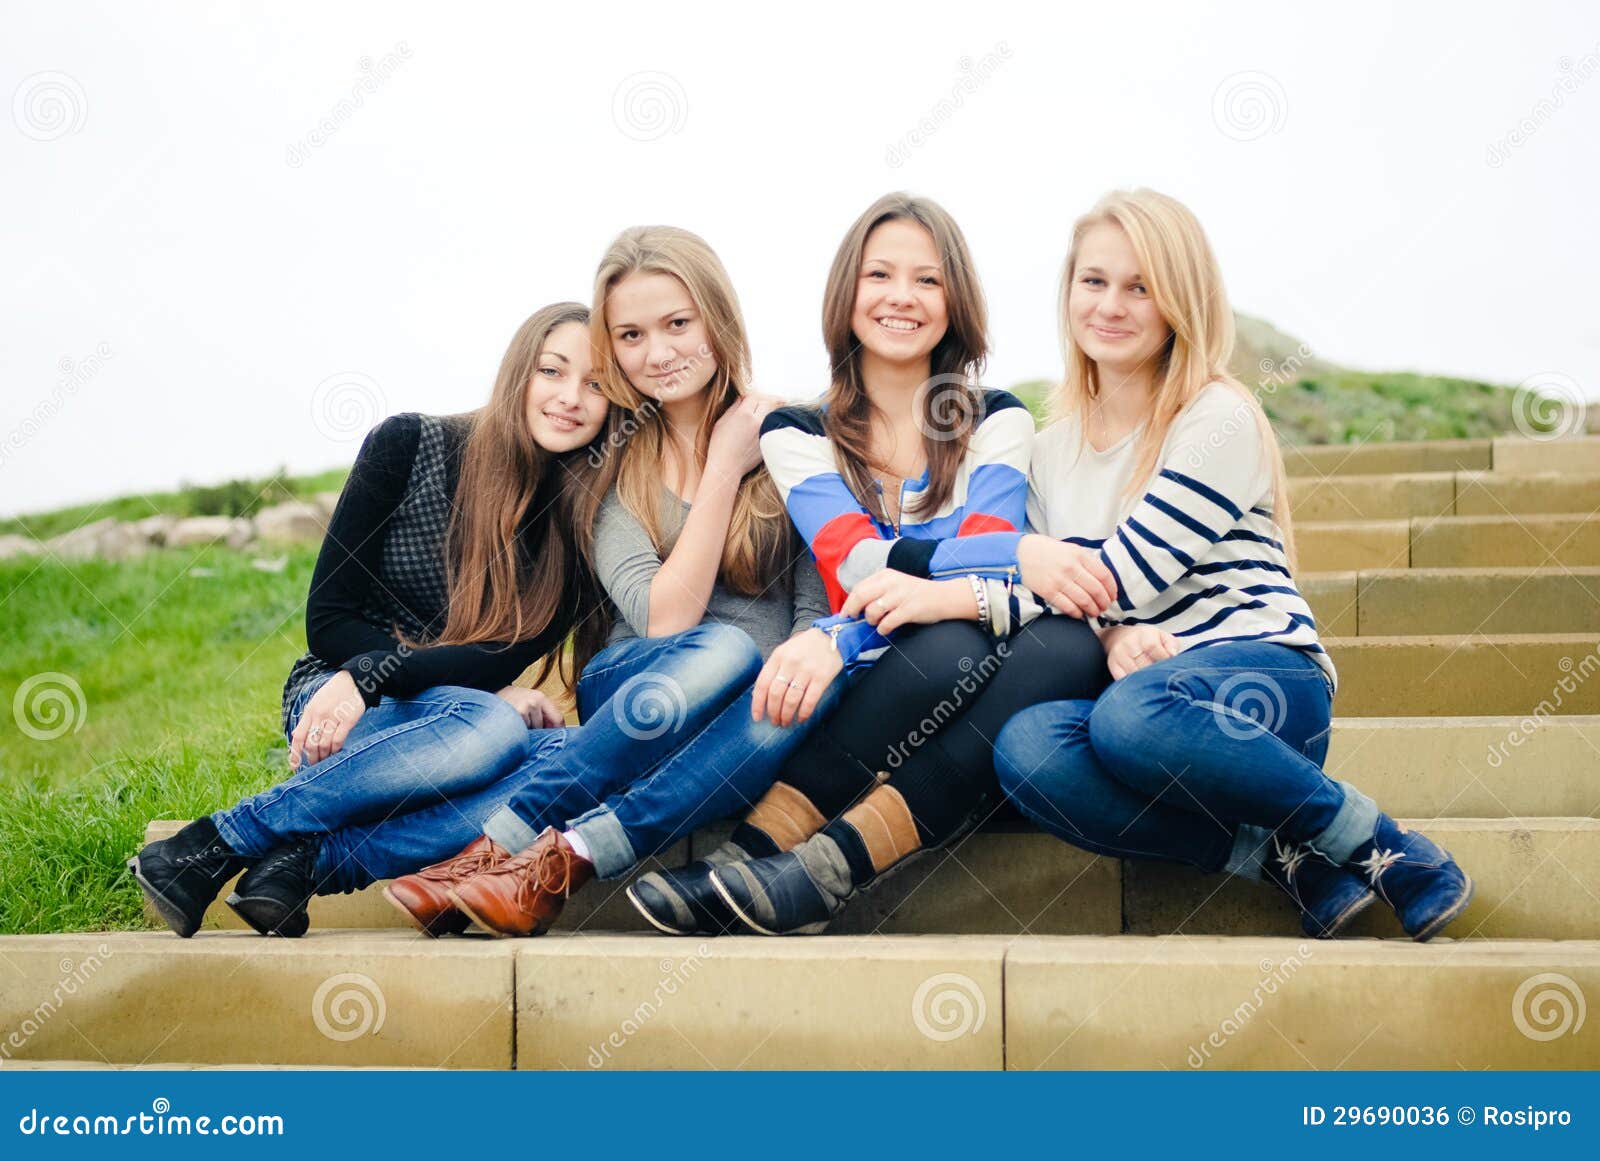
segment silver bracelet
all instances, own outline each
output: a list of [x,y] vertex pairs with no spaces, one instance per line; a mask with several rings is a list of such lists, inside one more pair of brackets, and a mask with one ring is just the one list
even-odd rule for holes
[[977,622],[979,627],[987,631],[991,628],[991,619],[986,586],[980,577],[970,573],[967,578],[970,583],[977,606]]

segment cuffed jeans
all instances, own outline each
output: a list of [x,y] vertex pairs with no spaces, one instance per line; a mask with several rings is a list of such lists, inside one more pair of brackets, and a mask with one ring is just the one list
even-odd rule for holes
[[1225,642],[1193,648],[1115,681],[1097,700],[1047,702],[1014,715],[996,741],[996,771],[1002,787],[1019,809],[1042,829],[1085,849],[1112,856],[1163,859],[1257,878],[1269,834],[1276,831],[1342,864],[1375,830],[1379,811],[1371,799],[1347,783],[1331,779],[1322,771],[1331,723],[1331,695],[1322,670],[1306,651],[1263,642]]

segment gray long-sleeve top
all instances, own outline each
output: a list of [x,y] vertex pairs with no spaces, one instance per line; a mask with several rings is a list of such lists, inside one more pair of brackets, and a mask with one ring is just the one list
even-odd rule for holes
[[[791,547],[793,562],[761,595],[745,596],[728,591],[719,581],[714,587],[701,622],[714,621],[741,628],[750,636],[764,657],[790,636],[811,627],[812,621],[830,614],[826,592],[810,552],[796,534]],[[643,525],[624,507],[614,489],[604,499],[596,523],[594,542],[595,565],[598,579],[618,611],[607,644],[648,635],[650,586],[663,563]],[[663,486],[661,490],[662,532],[668,544],[673,542],[692,506]]]

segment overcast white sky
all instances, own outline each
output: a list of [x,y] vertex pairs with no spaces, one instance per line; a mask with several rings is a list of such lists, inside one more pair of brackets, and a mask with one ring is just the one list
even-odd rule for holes
[[2,3],[0,88],[12,101],[0,131],[0,513],[25,512],[129,491],[348,462],[369,424],[397,410],[457,411],[482,402],[510,333],[538,305],[588,295],[595,262],[618,229],[652,221],[700,231],[730,267],[752,334],[759,387],[805,397],[824,387],[819,301],[827,265],[848,222],[879,193],[905,187],[940,199],[967,231],[990,299],[995,349],[987,381],[998,386],[1057,373],[1054,291],[1069,222],[1111,186],[1148,184],[1187,200],[1210,230],[1235,304],[1306,340],[1317,353],[1357,366],[1455,373],[1513,383],[1554,374],[1600,395],[1600,221],[1600,9],[1585,3],[1334,5],[1065,4],[777,5],[98,4]]

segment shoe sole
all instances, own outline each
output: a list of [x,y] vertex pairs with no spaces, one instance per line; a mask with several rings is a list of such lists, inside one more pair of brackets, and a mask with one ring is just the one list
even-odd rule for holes
[[304,910],[285,914],[279,901],[265,897],[245,896],[232,893],[225,900],[227,906],[257,933],[267,937],[300,938],[309,930],[309,918]]
[[1450,908],[1412,936],[1416,942],[1427,942],[1448,924],[1458,918],[1470,903],[1475,893],[1475,882],[1467,875],[1462,894]]
[[145,899],[151,904],[173,932],[181,938],[192,938],[200,925],[190,927],[188,917],[173,907],[159,890],[143,876],[138,857],[136,856],[127,861],[126,865],[140,887]]
[[687,936],[700,933],[696,931],[687,931],[673,927],[658,920],[648,909],[635,892],[634,887],[630,884],[625,890],[625,895],[636,911],[655,929],[667,935],[674,936]]
[[464,922],[458,926],[451,924],[442,924],[436,929],[420,920],[415,915],[386,885],[382,890],[382,897],[404,916],[413,928],[431,938],[440,938],[447,935],[460,934],[469,924]]
[[544,935],[544,929],[537,928],[527,933],[503,931],[487,923],[452,891],[446,894],[455,907],[482,930],[497,938],[529,938]]
[[1377,894],[1369,889],[1361,898],[1354,902],[1338,915],[1322,934],[1313,937],[1321,939],[1332,939],[1339,935],[1353,919],[1363,912],[1377,900]]
[[767,928],[753,920],[738,904],[720,878],[719,872],[714,870],[711,875],[711,883],[714,890],[737,918],[753,931],[763,936],[780,937],[786,935],[804,935],[819,934],[826,930],[829,920],[805,925],[790,932],[781,932]]

